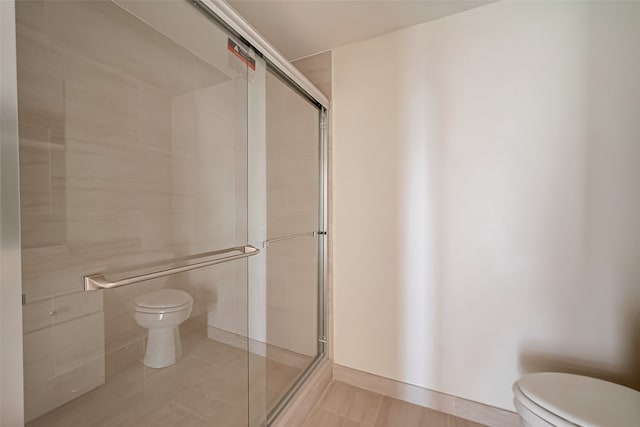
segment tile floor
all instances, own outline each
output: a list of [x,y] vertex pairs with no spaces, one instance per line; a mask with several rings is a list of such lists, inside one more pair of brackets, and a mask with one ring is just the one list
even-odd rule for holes
[[[269,408],[273,407],[299,375],[301,368],[253,355],[249,357],[245,350],[203,337],[185,346],[185,357],[176,365],[162,369],[150,369],[138,362],[112,376],[104,385],[27,424],[27,427],[211,427],[240,427],[248,425],[250,402],[262,402]],[[334,380],[301,427],[481,427],[482,425],[339,382]],[[248,365],[253,375],[262,369],[265,375],[254,375],[249,382]]]
[[249,359],[245,350],[203,337],[194,342],[186,344],[184,358],[175,365],[162,369],[151,369],[137,362],[109,378],[105,384],[28,423],[26,427],[177,427],[215,426],[220,427],[239,427],[248,425],[249,403],[270,408],[276,403],[296,379],[302,369],[254,355]]
[[482,425],[467,420],[419,406],[376,393],[362,389],[337,381],[333,381],[319,402],[304,423],[303,427],[463,427],[482,427]]

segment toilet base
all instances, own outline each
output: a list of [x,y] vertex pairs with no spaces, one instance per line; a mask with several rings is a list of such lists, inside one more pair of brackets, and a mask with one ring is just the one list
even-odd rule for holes
[[178,327],[170,327],[168,328],[156,328],[148,330],[147,346],[144,361],[144,365],[153,368],[164,368],[172,365],[178,362],[182,356],[182,349]]

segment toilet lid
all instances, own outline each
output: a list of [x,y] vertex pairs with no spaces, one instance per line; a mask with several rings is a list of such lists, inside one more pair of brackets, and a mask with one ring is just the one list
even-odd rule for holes
[[519,388],[526,397],[541,407],[574,424],[586,427],[637,427],[640,419],[640,392],[619,385],[589,377],[560,373],[537,373],[524,376],[517,383]]
[[164,290],[155,291],[138,296],[135,300],[135,304],[140,307],[159,309],[175,307],[187,304],[193,301],[192,297],[186,292],[174,289],[162,289]]

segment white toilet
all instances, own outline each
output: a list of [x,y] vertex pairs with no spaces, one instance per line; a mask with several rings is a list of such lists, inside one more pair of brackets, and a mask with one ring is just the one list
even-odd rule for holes
[[513,387],[515,407],[525,427],[546,427],[550,426],[565,427],[640,427],[640,392],[629,388],[594,378],[571,374],[546,372],[526,375],[516,382]]
[[173,289],[163,289],[138,296],[135,300],[135,319],[140,326],[149,330],[148,335],[144,364],[152,368],[162,368],[170,366],[179,361],[182,355],[182,350],[178,326],[190,317],[193,306],[193,299],[187,292]]

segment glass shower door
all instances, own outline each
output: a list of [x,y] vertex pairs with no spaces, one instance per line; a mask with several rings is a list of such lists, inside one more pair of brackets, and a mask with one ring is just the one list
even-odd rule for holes
[[263,247],[263,255],[266,259],[266,298],[265,335],[266,407],[271,416],[275,415],[297,383],[323,353],[322,270],[322,244],[323,240],[321,162],[321,108],[311,102],[275,69],[269,68],[266,77],[266,238]]
[[[25,417],[29,426],[217,425],[241,426],[248,424],[248,262],[246,258],[158,276],[143,275],[229,256],[244,255],[241,250],[222,254],[211,251],[247,246],[247,87],[251,72],[242,42],[233,38],[187,1],[16,1],[22,227]],[[84,276],[99,274],[108,282],[128,281],[132,283],[112,289],[84,291]],[[163,328],[171,333],[152,334]]]

